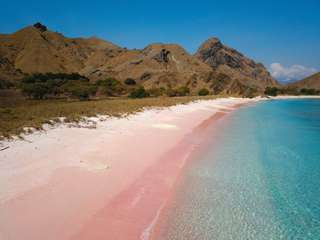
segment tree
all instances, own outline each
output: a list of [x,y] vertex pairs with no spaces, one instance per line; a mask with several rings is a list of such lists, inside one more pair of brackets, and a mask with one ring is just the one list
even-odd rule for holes
[[320,93],[320,91],[319,91],[315,89],[310,89],[304,88],[300,90],[300,93],[304,95],[316,95]]
[[8,89],[14,86],[14,85],[11,81],[5,80],[0,79],[0,89]]
[[[84,90],[84,88],[91,88],[95,86],[90,83],[88,79],[76,73],[69,74],[63,73],[47,73],[43,74],[39,73],[39,74],[30,75],[24,78],[21,83],[22,92],[30,97],[37,99],[42,99],[50,97],[55,97],[61,94],[71,95],[74,96],[74,95],[81,96],[78,94],[73,94],[74,90],[78,91],[80,89]],[[83,93],[81,98],[85,97],[86,94]],[[91,90],[88,92],[91,94]]]
[[28,96],[33,98],[36,99],[44,99],[45,97],[49,92],[50,91],[48,85],[45,83],[33,83],[31,84],[23,84],[22,87],[22,92]]
[[132,98],[143,98],[148,97],[151,95],[144,89],[145,88],[141,86],[141,87],[135,89],[130,93],[129,97]]
[[176,90],[177,94],[177,96],[185,96],[189,94],[190,94],[190,89],[186,86],[182,86],[180,87]]
[[96,86],[102,91],[102,93],[108,96],[112,96],[119,95],[123,94],[125,89],[122,83],[119,81],[113,78],[108,78],[104,80],[99,80],[96,82]]
[[257,89],[252,87],[248,87],[243,93],[242,96],[246,98],[253,98],[257,96],[258,94],[258,93]]
[[271,96],[277,96],[279,91],[279,89],[275,87],[267,87],[264,92],[264,94]]
[[77,98],[82,101],[89,100],[90,96],[95,94],[95,89],[91,86],[79,86],[75,88],[74,88],[72,92],[72,96],[73,96]]
[[203,89],[199,90],[198,95],[201,96],[205,96],[209,94],[209,90],[205,88],[201,88]]

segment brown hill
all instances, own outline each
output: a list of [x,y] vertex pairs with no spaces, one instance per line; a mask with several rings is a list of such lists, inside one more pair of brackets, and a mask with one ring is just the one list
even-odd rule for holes
[[107,58],[109,53],[120,49],[120,48],[108,42],[95,38],[84,39],[82,38],[67,38],[58,33],[49,31],[42,25],[36,25],[27,27],[13,34],[4,34],[0,35],[0,55],[2,59],[6,59],[15,69],[19,69],[25,73],[42,73],[51,72],[55,73],[62,72],[67,73],[78,72],[85,67],[88,62],[92,65],[100,61],[101,58]]
[[320,90],[320,72],[301,80],[293,83],[292,83],[287,86],[291,87],[295,87],[301,89],[305,88],[306,89],[313,89]]
[[217,87],[224,89],[228,92],[237,92],[241,93],[244,89],[251,88],[256,89],[260,92],[264,90],[268,86],[275,86],[279,85],[277,81],[271,77],[270,73],[267,70],[261,63],[257,63],[242,54],[236,50],[222,44],[218,38],[211,38],[201,45],[195,56],[213,68],[212,69],[222,76],[218,82],[217,80]]
[[206,85],[212,74],[212,69],[208,66],[196,58],[186,52],[183,48],[178,45],[172,44],[152,44],[142,50],[124,51],[108,61],[102,66],[88,76],[92,78],[98,78],[102,76],[112,76],[118,79],[123,80],[127,78],[133,78],[139,83],[148,88],[155,87],[173,87],[186,85],[194,89],[202,87]]
[[147,88],[158,87],[174,88],[180,86],[188,86],[193,92],[205,87],[216,93],[224,92],[229,93],[243,94],[250,90],[259,93],[263,92],[266,86],[274,86],[278,84],[261,64],[256,63],[235,50],[225,46],[216,38],[210,39],[203,44],[195,55],[190,54],[180,46],[175,44],[152,44],[141,50],[128,50],[117,46],[109,42],[96,38],[68,38],[58,33],[48,30],[46,26],[38,23],[11,34],[0,34],[0,79],[16,79],[22,76],[22,73],[45,73],[49,72],[58,73],[78,73],[87,77],[93,81],[110,77],[123,81],[128,78],[132,78]]

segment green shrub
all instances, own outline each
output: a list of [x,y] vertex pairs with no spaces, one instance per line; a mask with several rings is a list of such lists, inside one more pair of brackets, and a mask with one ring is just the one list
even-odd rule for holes
[[242,96],[246,98],[253,98],[259,95],[258,92],[258,90],[257,89],[252,87],[248,87],[243,93]]
[[127,85],[136,85],[136,81],[135,80],[131,78],[128,78],[123,82]]
[[209,95],[209,90],[205,88],[201,88],[203,89],[199,90],[198,95],[201,96],[205,96]]
[[187,86],[184,86],[180,87],[176,90],[177,96],[185,96],[190,94],[190,90]]
[[72,96],[78,98],[78,99],[83,101],[84,100],[88,100],[90,97],[91,96],[95,95],[96,91],[96,88],[93,86],[88,86],[90,85],[84,86],[85,85],[81,86],[76,86],[72,91]]
[[59,96],[60,97],[76,97],[82,100],[85,100],[96,94],[97,90],[103,94],[109,96],[118,96],[126,93],[126,89],[123,84],[119,81],[113,78],[109,78],[102,80],[100,80],[95,83],[91,83],[88,78],[82,76],[76,73],[67,74],[65,73],[48,73],[44,74],[36,74],[30,75],[24,78],[21,82],[21,87],[24,93],[30,97],[40,99]]
[[95,95],[97,90],[97,86],[88,82],[82,81],[74,82],[76,81],[69,81],[69,82],[63,85],[60,90],[62,91],[62,93],[70,97],[78,98],[80,100],[88,100],[90,97]]
[[166,90],[166,95],[169,97],[173,97],[177,96],[177,91],[175,89],[169,88]]
[[22,80],[23,83],[27,83],[44,82],[51,81],[55,80],[56,81],[60,80],[60,82],[64,82],[67,80],[84,80],[89,81],[89,79],[76,73],[70,73],[72,74],[64,73],[38,73],[36,74],[30,75],[26,77]]
[[300,89],[296,88],[298,87],[290,86],[285,86],[287,87],[283,87],[277,90],[279,91],[276,93],[280,94],[295,95],[299,95],[301,94]]
[[8,89],[14,86],[14,85],[11,81],[5,80],[0,79],[0,89]]
[[277,96],[279,91],[279,89],[275,87],[267,87],[264,92],[264,94],[271,96]]
[[33,83],[31,84],[23,84],[22,87],[22,92],[29,97],[36,99],[43,99],[49,94],[50,90],[48,84],[44,83]]
[[102,93],[108,96],[115,96],[123,94],[125,91],[125,89],[122,83],[119,81],[113,78],[108,78],[104,80],[99,80],[96,82],[96,86],[102,91]]
[[148,97],[151,95],[143,88],[145,87],[140,87],[135,89],[130,93],[129,97],[132,98],[143,98]]
[[63,94],[72,95],[72,90],[68,91],[69,87],[74,88],[74,86],[79,85],[79,87],[84,86],[91,85],[88,79],[76,73],[67,74],[65,73],[47,73],[43,74],[36,74],[30,75],[21,80],[21,88],[23,93],[28,96],[37,99],[42,99],[59,95]]
[[320,92],[319,90],[313,89],[308,89],[304,88],[300,90],[300,93],[303,95],[318,95]]

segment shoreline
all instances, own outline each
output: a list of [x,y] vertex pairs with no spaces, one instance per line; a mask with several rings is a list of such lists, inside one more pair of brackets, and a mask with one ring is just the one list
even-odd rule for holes
[[126,234],[124,239],[149,239],[150,235],[166,199],[187,159],[203,139],[199,136],[192,141],[190,137],[199,134],[199,128],[203,129],[221,117],[237,109],[239,104],[245,104],[262,100],[229,98],[201,101],[159,109],[149,109],[126,118],[98,121],[95,129],[79,128],[60,126],[44,133],[40,132],[25,136],[27,141],[17,140],[9,142],[10,148],[0,152],[1,157],[0,168],[1,187],[0,198],[0,237],[9,236],[14,239],[69,239],[99,239],[109,237],[119,238],[119,234]]
[[278,95],[280,96],[276,96],[274,97],[270,96],[270,99],[282,100],[283,98],[283,100],[288,99],[320,99],[320,96],[316,95],[299,95],[295,96],[291,95]]
[[[50,129],[58,127],[62,125],[67,125],[71,127],[82,127],[95,128],[95,122],[109,120],[113,118],[123,118],[149,109],[164,108],[182,104],[186,104],[197,101],[223,99],[223,96],[184,96],[186,97],[154,98],[132,99],[120,99],[89,101],[85,102],[77,101],[60,101],[58,100],[18,102],[12,105],[7,106],[3,105],[1,110],[0,119],[0,152],[4,150],[2,144],[8,140],[18,140],[27,135],[40,132],[44,132]],[[266,100],[279,99],[315,99],[320,97],[320,96],[294,96],[282,96],[256,97],[256,99],[262,98]]]
[[197,130],[202,132],[201,137],[201,141],[195,148],[186,161],[179,174],[177,175],[176,180],[169,194],[168,194],[165,206],[161,210],[161,215],[157,221],[152,231],[150,239],[163,239],[167,227],[170,223],[170,215],[171,211],[175,208],[177,194],[176,189],[180,187],[183,182],[185,178],[185,171],[196,161],[210,148],[210,140],[218,129],[217,128],[228,121],[233,112],[238,111],[242,107],[248,107],[249,103],[245,103],[243,104],[237,104],[234,111],[233,110],[229,112],[221,112],[221,115],[216,118],[214,117],[220,113],[218,113],[205,121],[197,127]]

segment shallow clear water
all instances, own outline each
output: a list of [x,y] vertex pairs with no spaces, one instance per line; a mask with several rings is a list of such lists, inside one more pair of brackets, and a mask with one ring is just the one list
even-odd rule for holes
[[161,239],[201,240],[206,239],[258,239],[320,239],[320,100],[278,100],[258,103],[254,106],[243,108],[232,114],[230,118],[219,125],[219,130],[212,131],[212,139],[209,149],[198,159],[192,161],[187,168],[183,180],[177,188],[177,194],[170,210],[167,223],[164,227]]

